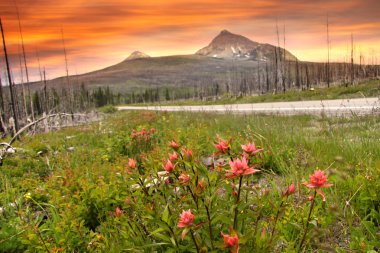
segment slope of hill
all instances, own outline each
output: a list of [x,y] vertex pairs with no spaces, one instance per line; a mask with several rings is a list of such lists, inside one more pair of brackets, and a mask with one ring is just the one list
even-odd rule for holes
[[257,61],[236,61],[228,59],[219,59],[198,55],[182,55],[180,56],[172,56],[144,58],[130,60],[126,60],[118,64],[100,70],[77,76],[74,80],[93,88],[105,86],[108,86],[115,91],[124,92],[148,88],[163,87],[190,87],[196,85],[204,85],[207,83],[212,84],[216,82],[224,82],[232,72],[248,72],[257,67]]

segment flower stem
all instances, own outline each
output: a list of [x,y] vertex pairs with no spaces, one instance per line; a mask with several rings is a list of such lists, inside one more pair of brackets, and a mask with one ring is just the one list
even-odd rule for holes
[[193,241],[195,245],[197,252],[198,253],[200,252],[198,245],[195,238],[194,233],[192,229],[190,229],[190,233]]
[[307,220],[305,230],[299,247],[298,252],[301,252],[302,248],[303,245],[306,237],[307,231],[308,233],[309,223],[312,211],[314,207],[315,199],[317,193],[315,190],[314,194],[313,199],[311,203],[310,209]]
[[214,249],[213,240],[213,235],[212,230],[211,219],[209,209],[207,205],[206,206],[206,202],[205,204],[204,202],[207,214],[208,221],[209,227],[209,233],[211,244],[211,249]]
[[277,212],[276,215],[272,231],[271,235],[271,239],[270,239],[269,243],[270,245],[273,239],[276,228],[276,226],[279,216],[281,209],[284,203],[284,200],[282,200]]
[[194,193],[191,189],[190,186],[187,186],[187,188],[190,193],[192,197],[194,202],[196,205],[197,211],[199,209],[198,200],[198,199]]
[[241,189],[242,185],[242,181],[243,177],[241,176],[240,176],[239,185],[238,194],[236,200],[235,212],[234,217],[234,226],[233,226],[235,230],[237,229],[238,215],[238,205],[240,197]]

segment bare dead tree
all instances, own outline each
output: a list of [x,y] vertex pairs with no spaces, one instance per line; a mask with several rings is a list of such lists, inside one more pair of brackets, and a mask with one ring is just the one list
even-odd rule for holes
[[276,54],[276,63],[277,74],[276,72],[277,78],[276,77],[277,82],[276,85],[276,89],[278,89],[280,80],[282,80],[281,75],[281,57],[280,40],[278,24],[278,20],[276,18],[276,28],[277,44],[277,48],[278,52]]
[[40,62],[39,53],[37,47],[36,49],[36,55],[38,66],[39,73],[40,79],[41,84],[43,81],[43,76]]
[[9,85],[11,98],[11,102],[12,112],[14,117],[15,127],[16,132],[17,132],[19,128],[17,116],[16,112],[15,103],[14,93],[13,86],[10,69],[8,57],[7,52],[5,39],[3,26],[2,24],[1,17],[0,20],[0,26],[2,37],[3,43],[3,47],[6,63],[7,70],[8,76]]
[[258,83],[257,87],[259,91],[259,94],[262,93],[261,83],[260,72],[260,59],[258,60],[257,73],[257,83]]
[[44,87],[43,85],[44,97],[44,109],[47,114],[48,112],[48,102],[47,89],[46,74],[45,68],[44,66],[43,73],[43,79]]
[[20,51],[18,55],[19,57],[20,74],[22,88],[22,92],[23,100],[24,110],[26,118],[25,119],[29,118],[28,117],[27,105],[26,98],[25,89],[23,73],[22,61],[21,60]]
[[286,52],[286,48],[285,50],[286,45],[286,41],[285,28],[285,23],[283,26],[283,45],[282,66],[282,79],[283,91],[285,94],[286,90],[286,57],[285,59]]
[[63,28],[61,28],[62,42],[64,55],[65,61],[66,78],[67,86],[68,96],[67,100],[69,105],[70,105],[72,112],[72,107],[74,102],[72,98],[73,94],[73,92],[71,90],[69,76],[68,64],[66,48],[65,43],[64,37]]
[[4,103],[3,92],[1,76],[0,77],[0,109],[0,122],[1,132],[4,134],[6,134],[7,130],[7,128],[4,122],[5,122],[4,117],[5,119],[5,112]]
[[266,92],[268,93],[270,88],[269,85],[270,87],[269,73],[267,60],[265,63],[266,80]]
[[354,67],[354,42],[353,35],[351,32],[351,65],[350,72],[351,79],[350,81],[352,86],[354,83],[355,76]]
[[275,62],[274,67],[273,75],[274,77],[274,83],[275,89],[278,85],[278,69],[279,65],[278,60],[277,47],[274,47],[274,57],[275,59],[274,64]]
[[330,46],[329,29],[329,16],[327,12],[326,19],[326,24],[327,42],[327,56],[326,73],[327,83],[327,87],[330,87]]
[[306,86],[308,90],[310,87],[310,82],[309,69],[307,64],[305,64],[306,79]]
[[20,35],[21,39],[21,44],[23,56],[25,72],[26,76],[27,87],[28,91],[28,95],[30,103],[31,117],[33,121],[34,119],[34,111],[33,100],[31,96],[30,87],[29,76],[27,64],[26,57],[25,49],[23,36],[21,22],[18,7],[16,3],[15,1],[15,3],[16,11],[18,20],[19,30]]
[[299,91],[301,87],[300,79],[300,75],[299,66],[298,57],[296,60],[296,66],[295,64],[296,70],[296,86]]

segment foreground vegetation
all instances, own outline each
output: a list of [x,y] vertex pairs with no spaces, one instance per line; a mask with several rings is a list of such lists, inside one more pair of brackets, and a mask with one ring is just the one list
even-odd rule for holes
[[[0,252],[119,252],[123,251],[142,252],[269,252],[376,252],[380,247],[379,223],[380,219],[380,118],[373,116],[346,118],[330,118],[306,116],[283,117],[271,116],[136,112],[117,112],[102,123],[24,138],[14,145],[21,148],[16,154],[6,157],[0,171]],[[323,187],[324,199],[320,194]]]

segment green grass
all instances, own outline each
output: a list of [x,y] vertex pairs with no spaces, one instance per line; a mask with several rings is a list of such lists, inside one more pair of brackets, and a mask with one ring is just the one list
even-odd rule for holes
[[[376,80],[371,81],[347,87],[343,86],[336,86],[328,88],[316,88],[312,90],[297,91],[293,90],[284,93],[272,94],[266,94],[258,96],[242,96],[240,97],[225,95],[216,100],[210,101],[190,100],[168,101],[162,101],[159,103],[146,103],[143,105],[205,105],[228,104],[260,103],[265,102],[273,102],[296,101],[318,100],[333,99],[350,99],[355,98],[376,97],[380,96],[380,81]],[[138,106],[142,104],[134,104]]]
[[[241,211],[237,229],[241,245],[241,252],[274,252],[294,252],[297,247],[309,209],[306,197],[311,192],[301,184],[318,168],[326,172],[333,187],[324,189],[327,201],[323,202],[318,197],[307,238],[306,251],[324,252],[328,250],[339,252],[374,252],[379,249],[380,194],[380,118],[375,116],[344,118],[331,118],[307,116],[294,116],[290,117],[201,113],[119,112],[109,115],[104,122],[76,128],[68,128],[57,132],[24,137],[14,145],[23,149],[19,153],[6,157],[0,171],[0,206],[4,208],[0,215],[0,252],[119,252],[123,251],[142,252],[196,252],[189,233],[181,240],[182,229],[177,227],[178,217],[182,210],[191,209],[196,212],[196,223],[204,224],[195,230],[195,236],[202,247],[210,249],[212,241],[208,232],[207,217],[201,203],[210,203],[214,245],[218,252],[223,251],[223,239],[219,232],[228,233],[228,225],[232,223],[231,214],[235,208],[231,182],[223,178],[224,173],[208,172],[202,164],[203,158],[209,157],[216,152],[214,145],[217,133],[226,140],[232,137],[231,156],[237,158],[241,151],[240,145],[253,141],[264,149],[263,154],[254,160],[261,172],[246,178],[254,185],[251,190],[243,188],[242,193],[245,200],[238,207]],[[206,189],[199,193],[200,207],[198,211],[189,195],[174,195],[171,186],[161,185],[147,191],[131,191],[132,185],[161,171],[163,161],[171,150],[167,143],[174,138],[183,146],[193,148],[194,161],[184,163],[184,169],[192,167],[198,176],[207,178]],[[279,220],[273,244],[269,242],[273,221],[281,199],[281,194],[291,182],[296,185],[296,193],[288,199]],[[156,128],[150,142],[136,142],[131,139],[132,129],[140,130]],[[139,173],[128,174],[126,170],[130,156],[138,160]],[[117,219],[114,214],[117,206],[123,209],[123,216]],[[214,195],[218,190],[225,191],[225,196]],[[223,169],[229,169],[227,164]]]

